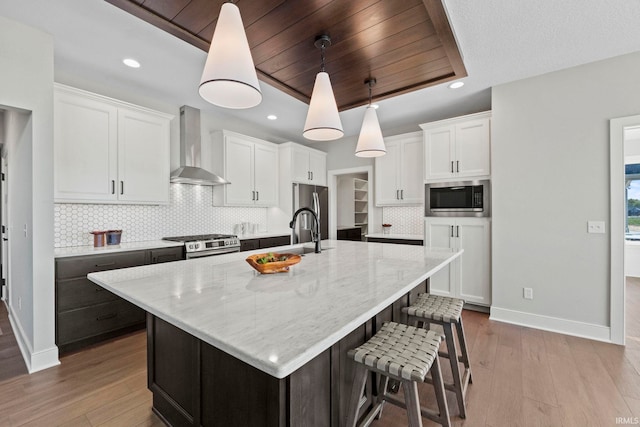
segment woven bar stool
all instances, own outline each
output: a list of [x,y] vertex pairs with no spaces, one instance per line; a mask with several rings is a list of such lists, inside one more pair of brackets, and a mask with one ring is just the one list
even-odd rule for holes
[[[379,419],[385,401],[406,408],[410,427],[422,427],[422,415],[446,427],[450,427],[449,413],[446,400],[444,387],[437,352],[442,339],[441,333],[387,321],[374,336],[361,346],[348,352],[348,356],[356,362],[353,385],[348,408],[347,427],[356,427],[359,409],[359,403],[363,393],[369,370],[381,374],[379,392],[376,405],[363,420],[360,426],[368,426],[377,415]],[[419,401],[417,383],[426,381],[433,383],[439,412],[421,407]],[[400,382],[403,387],[405,402],[387,393],[387,384],[390,378]],[[431,379],[426,378],[428,372],[431,372]]]
[[[461,418],[466,418],[466,407],[465,398],[468,384],[472,382],[472,377],[461,314],[465,302],[460,299],[442,296],[438,296],[424,293],[419,295],[415,302],[410,306],[402,309],[409,317],[409,324],[413,319],[417,327],[421,321],[427,329],[430,323],[442,325],[444,330],[447,352],[439,352],[440,357],[449,358],[453,377],[453,384],[445,383],[444,388],[455,392]],[[458,356],[456,341],[453,332],[453,324],[455,326],[460,346],[460,356]],[[465,370],[461,376],[459,362],[463,363]]]

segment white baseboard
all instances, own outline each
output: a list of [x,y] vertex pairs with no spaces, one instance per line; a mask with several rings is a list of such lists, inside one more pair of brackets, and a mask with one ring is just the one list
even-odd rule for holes
[[58,350],[57,346],[36,352],[34,352],[18,319],[13,316],[9,308],[9,320],[22,355],[26,365],[27,369],[30,374],[35,372],[49,368],[60,364],[58,356]]
[[611,342],[611,334],[610,327],[592,324],[559,318],[523,312],[491,306],[490,319],[503,322],[528,327],[580,337],[606,342]]

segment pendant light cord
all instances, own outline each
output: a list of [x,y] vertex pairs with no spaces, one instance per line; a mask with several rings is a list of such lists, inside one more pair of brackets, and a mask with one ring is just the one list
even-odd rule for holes
[[322,42],[321,47],[321,72],[325,72],[325,48],[326,46],[324,42]]

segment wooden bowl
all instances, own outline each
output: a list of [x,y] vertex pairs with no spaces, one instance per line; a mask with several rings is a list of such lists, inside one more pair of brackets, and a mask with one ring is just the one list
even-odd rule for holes
[[[294,265],[300,262],[301,256],[296,254],[278,253],[264,253],[262,254],[257,254],[246,257],[246,260],[254,269],[263,274],[267,274],[283,272],[287,272],[290,266]],[[287,259],[283,261],[268,262],[263,264],[257,263],[258,259],[272,255],[276,260],[286,255]]]

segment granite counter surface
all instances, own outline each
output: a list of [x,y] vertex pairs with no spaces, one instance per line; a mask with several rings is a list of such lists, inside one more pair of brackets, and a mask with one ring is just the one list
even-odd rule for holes
[[[264,251],[245,252],[89,274],[89,279],[162,319],[241,360],[277,378],[284,378],[308,362],[413,288],[460,256],[462,251],[415,246],[343,241],[324,241],[322,254],[308,254],[287,273],[260,275],[245,262],[247,255]],[[312,246],[308,243],[269,249],[281,253]]]

